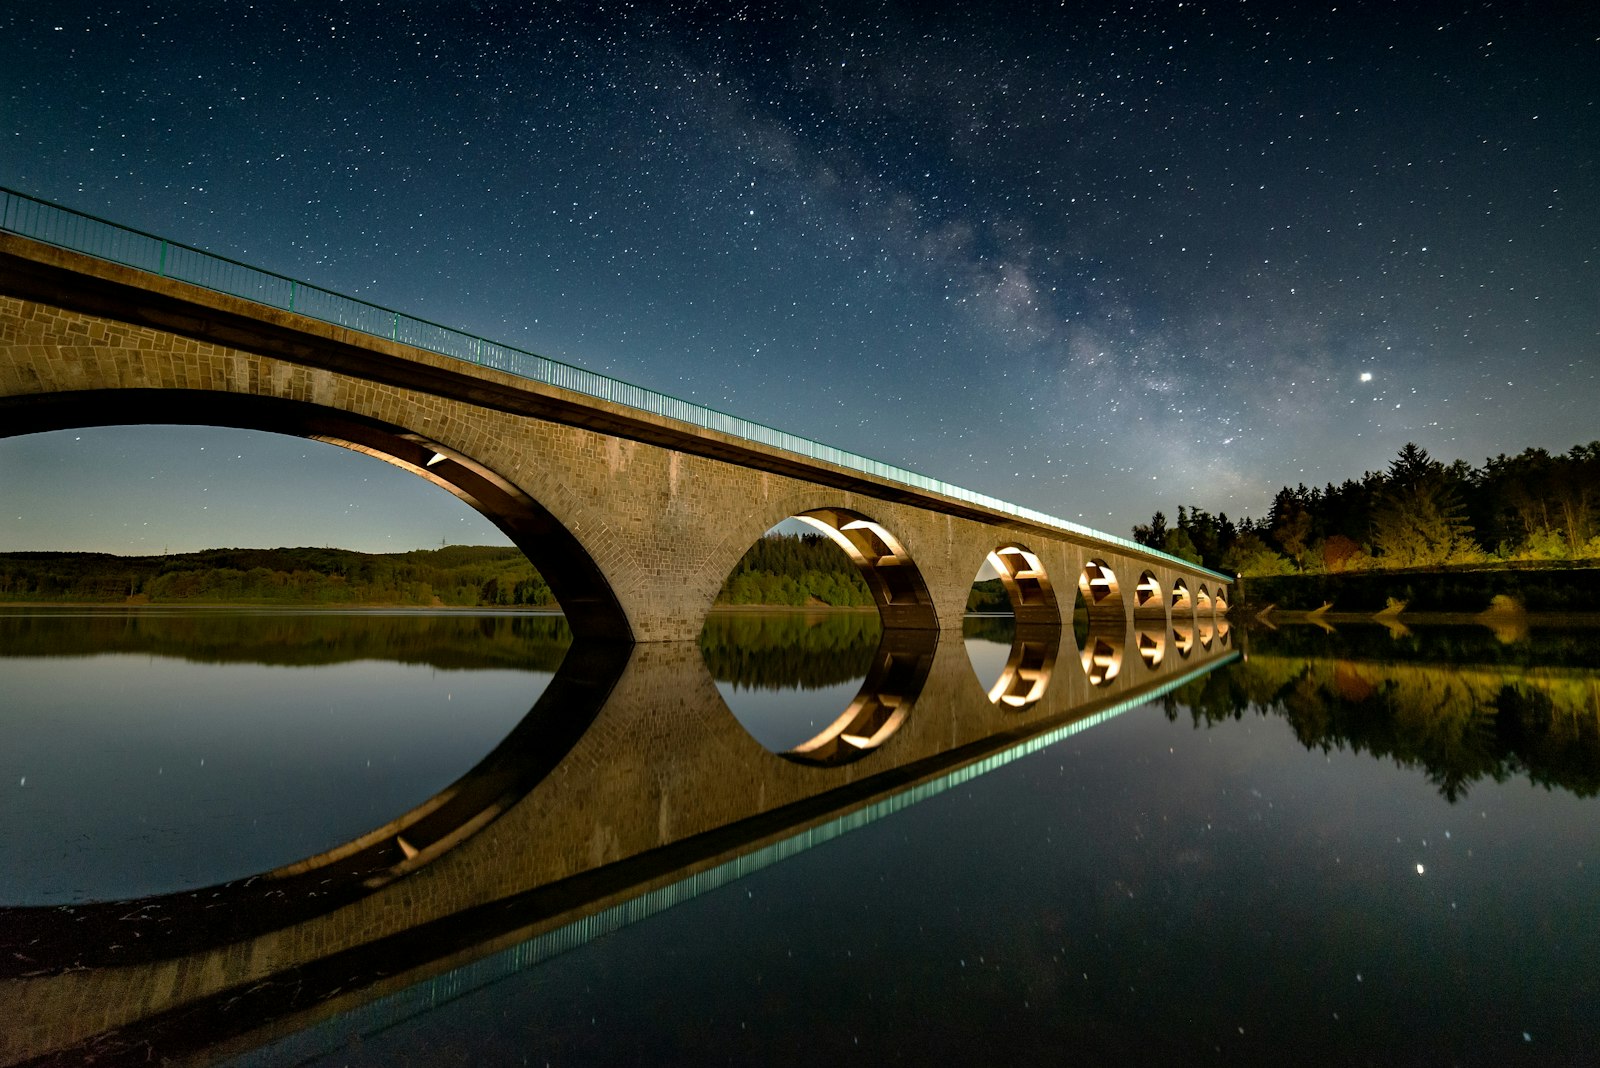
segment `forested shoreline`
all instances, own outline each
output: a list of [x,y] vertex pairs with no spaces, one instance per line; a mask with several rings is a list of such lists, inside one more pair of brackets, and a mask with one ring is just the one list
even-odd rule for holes
[[370,554],[330,548],[220,549],[166,556],[121,556],[100,553],[18,552],[0,554],[0,602],[157,604],[372,605],[479,607],[511,606],[556,607],[551,590],[520,549],[508,546],[452,546],[393,554]]
[[1161,510],[1132,530],[1135,541],[1205,566],[1250,577],[1483,564],[1600,559],[1600,440],[1557,454],[1532,447],[1515,456],[1498,455],[1477,468],[1460,459],[1445,465],[1415,443],[1407,443],[1384,472],[1368,472],[1337,485],[1282,487],[1263,519],[1238,521],[1192,506],[1179,506],[1175,526]]
[[[121,556],[112,554],[39,551],[0,553],[0,603],[308,605],[312,606],[505,607],[559,608],[549,586],[520,549],[508,546],[450,546],[392,554],[371,554],[331,548],[219,549],[163,556]],[[758,540],[737,564],[717,598],[716,604],[840,607],[870,606],[874,602],[857,568],[840,549],[821,535],[773,535]]]

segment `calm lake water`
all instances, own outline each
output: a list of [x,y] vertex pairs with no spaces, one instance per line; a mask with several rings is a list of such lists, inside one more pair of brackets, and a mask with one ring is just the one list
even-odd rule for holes
[[[884,639],[871,613],[750,613],[715,617],[697,649],[612,653],[573,648],[560,618],[511,614],[1,611],[0,946],[11,958],[0,991],[11,1029],[0,1064],[38,1057],[344,1064],[1053,1062],[1113,1058],[1138,1063],[1593,1064],[1600,1027],[1600,629],[1309,627],[1207,633],[1186,658],[1181,634],[1106,638],[1121,674],[1096,689],[1073,636],[1018,636],[1005,620],[970,620],[967,637],[921,646]],[[101,1001],[139,967],[214,951],[217,970],[252,967],[225,948],[349,915],[395,891],[425,919],[332,957],[290,961],[265,977],[66,1037],[74,998]],[[421,810],[343,867],[252,879]],[[463,912],[436,907],[457,857],[477,857]],[[1010,670],[1043,683],[1012,709],[983,695]],[[247,901],[220,935],[203,907],[211,898]],[[441,829],[441,791],[472,803]]]

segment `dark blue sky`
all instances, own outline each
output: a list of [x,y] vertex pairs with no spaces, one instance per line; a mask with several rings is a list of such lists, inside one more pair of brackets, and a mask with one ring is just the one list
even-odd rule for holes
[[[55,3],[2,13],[0,184],[1118,533],[1182,502],[1259,516],[1282,483],[1337,481],[1382,467],[1409,440],[1445,460],[1592,441],[1600,423],[1600,9],[1592,4],[1157,3],[796,5],[413,3]],[[268,438],[111,432],[0,442],[46,478],[6,462],[3,544],[36,548],[50,528],[115,551],[136,506],[114,493],[137,480],[162,517],[208,545],[193,466],[204,441],[251,464],[249,502],[350,497],[357,467],[314,459],[287,478],[282,457],[316,447]],[[459,511],[410,529],[357,505],[348,532],[308,531],[301,540],[368,547],[464,539]],[[60,510],[73,473],[100,481],[99,519]],[[420,497],[455,504],[415,479]]]

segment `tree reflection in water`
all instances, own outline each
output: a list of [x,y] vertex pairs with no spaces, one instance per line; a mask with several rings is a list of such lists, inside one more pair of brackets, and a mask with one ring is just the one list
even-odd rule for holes
[[714,679],[748,689],[818,689],[862,680],[871,668],[883,631],[877,611],[834,610],[830,611],[712,611],[700,636],[700,649]]
[[1212,673],[1165,696],[1162,702],[1169,720],[1187,711],[1197,725],[1242,718],[1247,712],[1283,717],[1306,748],[1364,753],[1420,770],[1451,803],[1464,799],[1475,782],[1526,776],[1532,783],[1587,798],[1600,793],[1600,672],[1573,664],[1595,664],[1600,631],[1533,632],[1507,645],[1478,627],[1417,627],[1392,640],[1383,628],[1252,630],[1247,658],[1227,671]]

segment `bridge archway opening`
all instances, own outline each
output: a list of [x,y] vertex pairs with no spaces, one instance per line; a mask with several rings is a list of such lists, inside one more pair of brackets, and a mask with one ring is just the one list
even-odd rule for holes
[[1174,581],[1170,597],[1170,608],[1173,620],[1177,621],[1180,617],[1192,619],[1194,609],[1192,596],[1186,581],[1180,578]]
[[1205,585],[1200,585],[1197,589],[1194,596],[1194,608],[1197,619],[1210,619],[1213,614],[1213,603],[1210,595]]
[[1083,669],[1091,684],[1097,686],[1109,684],[1121,673],[1126,643],[1126,621],[1116,575],[1103,561],[1090,561],[1080,574],[1072,619],[1073,632]]
[[1085,564],[1078,580],[1080,602],[1091,616],[1114,613],[1120,618],[1124,613],[1122,593],[1118,578],[1113,569],[1102,560],[1092,559]]
[[855,566],[878,608],[885,628],[938,630],[937,618],[927,585],[915,563],[900,541],[883,526],[866,515],[841,508],[820,508],[798,513],[791,518],[821,534],[840,548]]
[[1146,569],[1141,574],[1134,593],[1134,611],[1136,616],[1165,616],[1167,608],[1160,582],[1152,571]]
[[820,508],[794,514],[771,527],[747,549],[727,577],[715,603],[721,605],[767,604],[821,609],[875,605],[884,628],[938,629],[931,596],[919,570],[897,538],[874,519],[848,509]]
[[605,575],[575,536],[539,502],[486,465],[419,432],[323,406],[278,398],[210,391],[141,389],[84,391],[0,398],[0,438],[62,430],[120,426],[205,426],[260,431],[318,441],[382,460],[445,490],[480,513],[526,555],[550,590],[577,638],[632,641],[630,625]]
[[1011,614],[1020,625],[1059,625],[1061,617],[1053,584],[1039,556],[1024,545],[1012,541],[999,546],[988,554],[977,572],[968,604],[970,612]]

